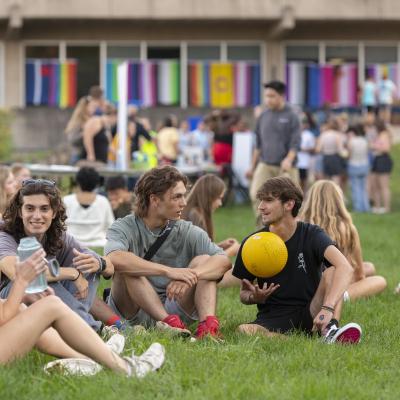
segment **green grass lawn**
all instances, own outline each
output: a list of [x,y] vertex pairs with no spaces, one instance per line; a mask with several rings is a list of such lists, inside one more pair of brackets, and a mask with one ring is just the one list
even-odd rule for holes
[[[0,368],[0,391],[2,399],[144,399],[380,399],[395,399],[400,391],[400,381],[398,377],[400,333],[398,312],[400,299],[393,294],[393,289],[400,279],[399,243],[400,231],[398,220],[400,216],[400,145],[393,150],[397,161],[392,183],[394,212],[389,215],[353,215],[362,239],[364,258],[375,263],[379,273],[388,279],[388,288],[382,295],[345,305],[342,322],[356,321],[363,327],[364,335],[361,344],[357,346],[324,345],[317,338],[309,339],[302,336],[292,336],[286,340],[257,337],[247,338],[234,333],[236,326],[255,317],[255,306],[242,306],[238,299],[238,289],[226,289],[219,292],[219,313],[226,342],[219,344],[208,341],[192,343],[153,332],[137,337],[129,336],[126,349],[127,354],[133,349],[140,354],[152,341],[160,341],[166,348],[166,363],[160,371],[142,380],[124,378],[105,371],[92,378],[70,378],[62,376],[46,376],[42,371],[42,366],[52,358],[35,352],[9,366]],[[218,240],[233,235],[240,239],[254,230],[254,219],[249,206],[221,208],[216,215]]]

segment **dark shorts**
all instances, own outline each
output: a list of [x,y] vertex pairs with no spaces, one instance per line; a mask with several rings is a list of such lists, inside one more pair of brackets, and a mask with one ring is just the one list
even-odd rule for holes
[[298,171],[299,169],[299,175],[301,180],[303,181],[307,179],[308,177],[308,169],[299,168]]
[[262,326],[272,332],[287,333],[294,331],[300,331],[310,335],[313,325],[313,318],[310,313],[310,303],[305,306],[291,307],[282,307],[270,309],[267,313],[258,313],[256,320],[252,323]]
[[323,158],[323,174],[329,177],[340,175],[344,173],[346,169],[346,165],[343,158],[341,157],[337,154],[332,154],[334,155],[324,155]]
[[373,159],[371,171],[375,173],[382,174],[387,174],[391,172],[393,168],[393,162],[389,154],[384,154],[376,156]]

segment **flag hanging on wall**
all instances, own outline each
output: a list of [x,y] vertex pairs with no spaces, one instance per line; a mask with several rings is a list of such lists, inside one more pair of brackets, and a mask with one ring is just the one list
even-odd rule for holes
[[290,103],[303,106],[307,106],[311,108],[318,108],[326,104],[341,106],[357,106],[357,89],[358,91],[357,76],[358,70],[356,64],[327,65],[321,65],[313,63],[295,62],[289,62],[286,67],[287,98]]
[[[159,60],[155,61],[128,61],[128,102],[139,106],[150,107],[158,105],[179,105],[180,99],[180,64],[178,60]],[[106,91],[106,95],[107,99],[113,102],[118,102],[118,94],[116,70],[121,61],[116,59],[110,59],[107,61],[106,74],[107,78]]]
[[227,108],[232,107],[246,107],[258,105],[260,102],[260,89],[261,85],[260,70],[260,64],[248,62],[223,63],[199,61],[189,63],[188,69],[189,85],[189,105],[196,107],[204,107],[206,106]]
[[27,59],[25,71],[25,93],[26,105],[37,105],[57,106],[61,108],[71,107],[75,106],[77,99],[77,60],[68,60],[62,63],[57,60],[41,59]]

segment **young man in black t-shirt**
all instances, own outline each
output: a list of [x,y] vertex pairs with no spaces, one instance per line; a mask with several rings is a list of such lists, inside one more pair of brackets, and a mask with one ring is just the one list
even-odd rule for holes
[[352,268],[342,253],[335,247],[334,243],[319,226],[295,221],[303,199],[302,191],[293,181],[285,177],[275,177],[267,180],[258,191],[257,197],[260,202],[258,209],[265,227],[259,231],[271,231],[284,239],[288,252],[288,260],[282,271],[272,278],[257,278],[246,269],[242,260],[241,253],[244,240],[238,254],[233,271],[235,277],[242,279],[240,298],[243,304],[257,304],[258,312],[256,320],[252,323],[239,325],[239,331],[248,334],[262,333],[268,336],[274,336],[294,330],[300,330],[307,333],[318,331],[325,337],[327,342],[336,342],[357,343],[361,336],[361,328],[355,323],[348,324],[342,328],[338,328],[338,320],[342,296],[350,283],[353,273]]

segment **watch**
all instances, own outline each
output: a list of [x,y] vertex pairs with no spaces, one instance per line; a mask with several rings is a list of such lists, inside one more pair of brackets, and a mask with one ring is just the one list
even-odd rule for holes
[[102,273],[106,270],[107,266],[106,260],[104,258],[100,257],[100,261],[99,263],[100,269],[99,267],[99,272]]

